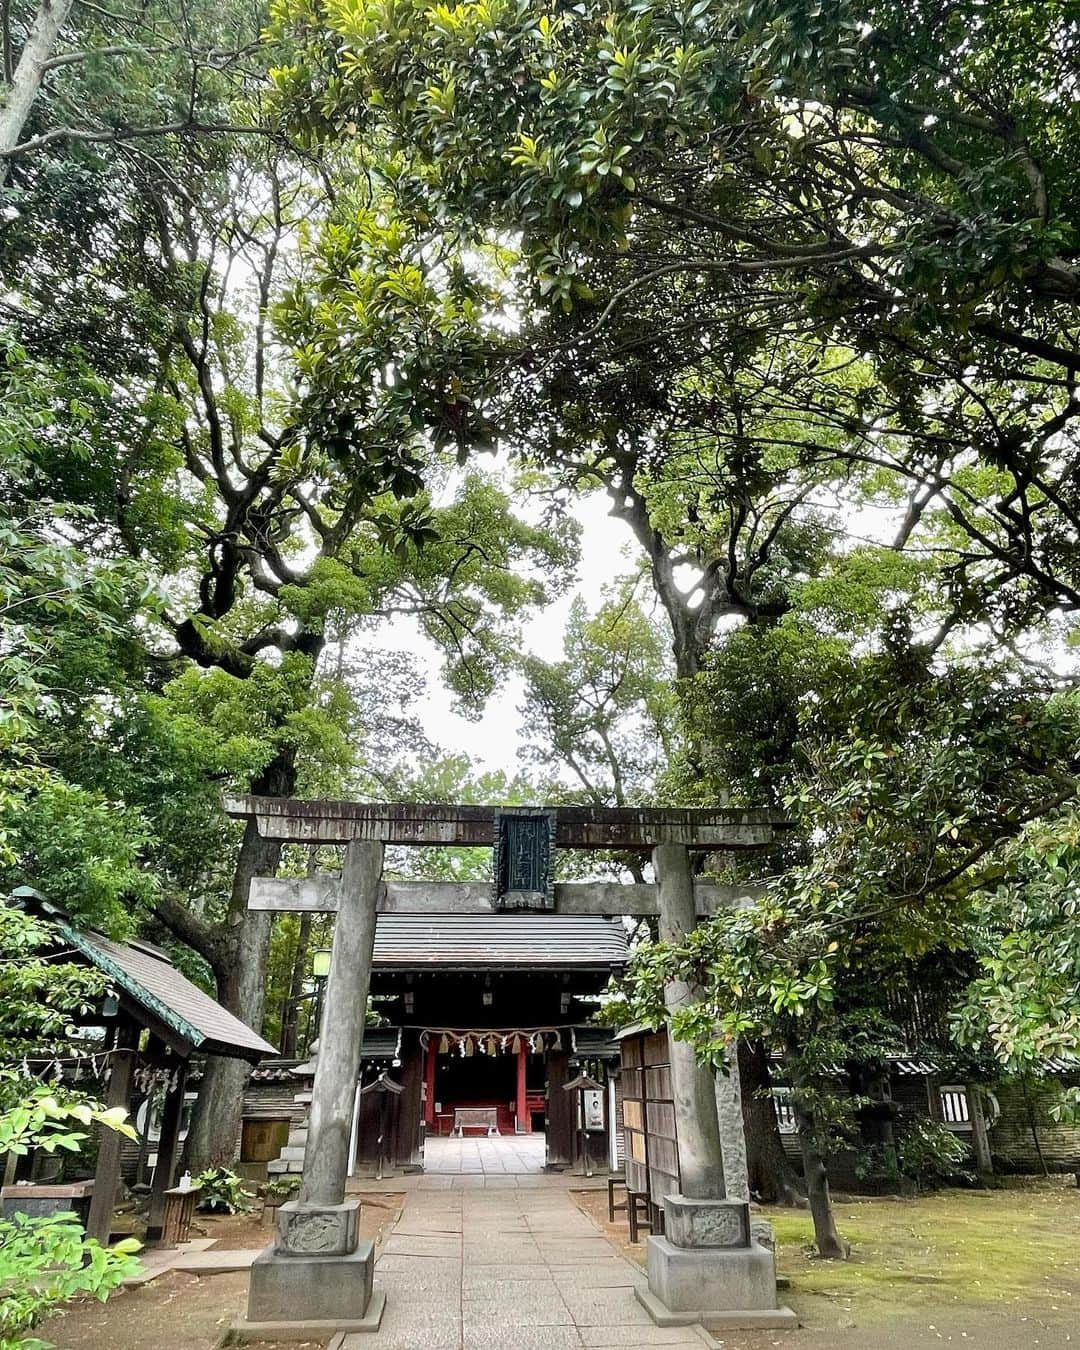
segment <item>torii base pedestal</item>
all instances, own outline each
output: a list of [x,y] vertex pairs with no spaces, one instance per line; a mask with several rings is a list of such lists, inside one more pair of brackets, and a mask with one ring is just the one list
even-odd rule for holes
[[374,1244],[358,1237],[360,1201],[348,1200],[339,1205],[313,1205],[291,1202],[279,1207],[276,1240],[256,1258],[251,1268],[247,1321],[233,1329],[234,1339],[238,1331],[244,1339],[295,1340],[298,1329],[349,1331],[378,1331],[386,1298],[373,1290]]
[[774,1254],[751,1239],[748,1204],[735,1201],[698,1200],[676,1195],[664,1198],[666,1236],[650,1236],[646,1242],[648,1290],[636,1290],[637,1297],[657,1326],[667,1327],[699,1323],[707,1329],[776,1329],[797,1327],[797,1318],[789,1308],[778,1305]]

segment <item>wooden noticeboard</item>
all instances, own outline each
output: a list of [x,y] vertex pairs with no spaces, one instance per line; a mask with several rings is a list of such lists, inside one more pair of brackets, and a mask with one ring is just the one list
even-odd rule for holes
[[624,1152],[627,1186],[630,1191],[646,1195],[654,1205],[661,1206],[666,1195],[678,1193],[680,1184],[667,1033],[645,1031],[620,1038]]

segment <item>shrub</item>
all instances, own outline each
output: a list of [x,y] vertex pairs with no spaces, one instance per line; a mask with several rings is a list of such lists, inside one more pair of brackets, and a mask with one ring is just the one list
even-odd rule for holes
[[901,1187],[906,1183],[912,1183],[919,1188],[935,1187],[967,1176],[971,1157],[964,1142],[943,1125],[925,1116],[918,1116],[906,1121],[894,1145],[876,1145],[863,1149],[855,1168],[857,1176],[864,1180],[886,1182]]
[[200,1187],[198,1209],[204,1212],[222,1212],[232,1214],[248,1209],[248,1197],[243,1180],[228,1167],[219,1166],[207,1169],[195,1178],[195,1184]]
[[[140,1245],[135,1239],[124,1239],[108,1249],[86,1237],[75,1213],[63,1214],[33,1217],[17,1214],[0,1222],[0,1350],[43,1350],[49,1343],[27,1335],[48,1315],[77,1294],[90,1294],[102,1301],[127,1277],[137,1272],[140,1264],[134,1255]],[[134,1136],[121,1110],[104,1110],[88,1100],[62,1097],[40,1086],[0,1116],[0,1151],[23,1155],[33,1148],[77,1152],[86,1136],[76,1127],[95,1123]]]

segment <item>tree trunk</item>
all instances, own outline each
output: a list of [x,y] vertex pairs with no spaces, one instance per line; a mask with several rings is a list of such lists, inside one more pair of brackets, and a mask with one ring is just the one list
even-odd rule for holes
[[742,1085],[742,1099],[750,1190],[762,1203],[798,1206],[805,1206],[806,1202],[796,1171],[784,1150],[772,1095],[768,1052],[762,1041],[739,1043],[739,1062]]
[[305,913],[300,916],[298,933],[286,1003],[283,1011],[280,1044],[280,1052],[283,1058],[295,1058],[297,1051],[300,999],[302,992],[312,925],[312,914]]
[[47,61],[53,53],[60,31],[70,12],[74,0],[41,0],[9,86],[0,90],[0,188],[6,183],[9,161],[7,156],[17,146],[45,74]]
[[[256,876],[271,876],[277,871],[282,849],[281,842],[260,837],[253,819],[248,820],[239,854],[223,933],[216,945],[214,965],[218,998],[225,1008],[258,1032],[261,1027],[265,1002],[266,972],[272,914],[247,909],[250,882]],[[252,1068],[246,1061],[209,1055],[185,1148],[185,1161],[188,1169],[196,1173],[210,1166],[231,1164],[236,1156],[244,1093]],[[290,748],[283,749],[252,783],[251,791],[258,795],[289,796],[294,791],[296,780],[295,752]]]
[[1021,1077],[1022,1094],[1024,1099],[1029,1127],[1040,1166],[1043,1176],[1049,1176],[1049,1171],[1042,1150],[1034,1101],[1031,1094],[1028,1076],[1025,1072]]
[[813,1223],[818,1254],[825,1259],[846,1259],[849,1253],[848,1245],[838,1235],[832,1206],[825,1160],[817,1141],[817,1133],[813,1116],[800,1105],[800,1093],[808,1086],[799,1068],[796,1048],[789,1046],[785,1053],[785,1063],[791,1079],[800,1146],[808,1201]]

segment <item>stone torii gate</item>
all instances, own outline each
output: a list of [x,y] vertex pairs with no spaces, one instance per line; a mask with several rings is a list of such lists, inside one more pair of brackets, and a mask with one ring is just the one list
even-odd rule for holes
[[[337,912],[321,1027],[303,1176],[297,1200],[279,1208],[275,1241],[252,1265],[246,1336],[286,1336],[298,1330],[377,1330],[385,1298],[373,1288],[373,1246],[358,1237],[359,1202],[345,1199],[350,1134],[378,912],[488,913],[521,910],[658,917],[661,940],[678,941],[694,927],[699,917],[754,902],[751,890],[694,883],[689,853],[767,848],[787,822],[771,813],[756,810],[563,807],[506,808],[456,805],[380,804],[242,796],[225,799],[228,814],[253,821],[261,836],[284,842],[345,845],[342,874],[301,879],[256,878],[251,885],[249,908],[278,911]],[[669,1050],[682,1193],[665,1198],[665,1236],[648,1239],[649,1292],[641,1300],[662,1326],[704,1320],[730,1326],[787,1326],[793,1315],[777,1307],[773,1254],[752,1241],[747,1194],[726,1181],[721,1119],[729,1138],[729,1155],[744,1153],[736,1082],[719,1093],[712,1072],[698,1064],[691,1046],[672,1037]],[[383,881],[384,846],[491,846],[495,852],[493,885]],[[554,854],[558,848],[650,853],[657,884],[554,883]],[[694,998],[695,990],[677,981],[665,990],[665,1003],[672,1013]]]

